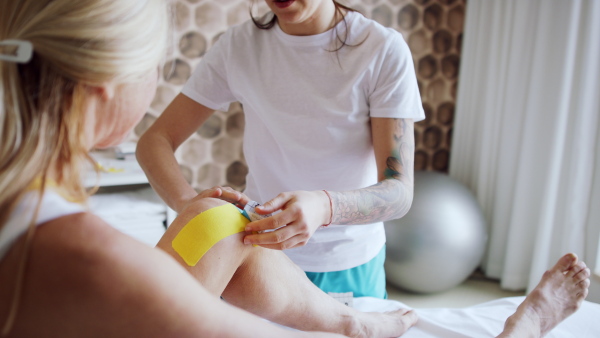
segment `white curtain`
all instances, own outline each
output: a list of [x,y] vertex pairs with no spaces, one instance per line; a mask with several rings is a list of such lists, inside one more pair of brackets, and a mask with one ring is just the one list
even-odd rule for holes
[[501,0],[468,0],[450,167],[450,175],[469,186],[477,197],[487,218],[490,234],[487,252],[482,265],[488,276],[500,279],[502,287],[509,289],[532,289],[546,269],[565,252],[573,252],[590,264],[596,264],[600,234],[600,122],[600,0]]

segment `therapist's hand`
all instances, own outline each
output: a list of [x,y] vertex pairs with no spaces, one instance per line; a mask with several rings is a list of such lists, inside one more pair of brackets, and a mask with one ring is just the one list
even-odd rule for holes
[[187,202],[182,210],[184,210],[187,206],[196,201],[203,198],[216,198],[232,203],[241,208],[243,208],[250,200],[246,195],[241,192],[237,191],[230,187],[215,186],[211,188],[201,191],[198,195],[191,199]]
[[324,191],[295,191],[282,193],[263,205],[256,208],[258,214],[268,214],[280,210],[282,211],[268,218],[248,223],[245,231],[260,231],[278,229],[274,231],[258,234],[245,235],[244,244],[255,244],[266,248],[284,250],[305,245],[317,229],[324,224],[328,224],[331,217],[331,210],[329,198]]

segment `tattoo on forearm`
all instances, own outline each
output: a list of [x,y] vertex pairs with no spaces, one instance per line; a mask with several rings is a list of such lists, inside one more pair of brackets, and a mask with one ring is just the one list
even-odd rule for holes
[[387,166],[387,167],[384,172],[384,175],[386,179],[391,178],[396,179],[400,179],[402,175],[403,167],[402,163],[400,158],[393,156],[389,156],[386,162]]
[[393,133],[395,145],[391,155],[387,160],[387,167],[385,173],[385,178],[392,178],[402,180],[412,180],[412,173],[414,162],[414,133],[412,124],[403,119],[397,119],[394,128],[394,133]]
[[414,160],[414,136],[412,121],[408,122],[403,119],[397,119],[394,128],[394,149],[387,159],[384,171],[384,180],[372,186],[360,189],[344,192],[336,192],[331,194],[334,208],[333,224],[365,224],[393,219],[401,217],[409,210],[412,199]]

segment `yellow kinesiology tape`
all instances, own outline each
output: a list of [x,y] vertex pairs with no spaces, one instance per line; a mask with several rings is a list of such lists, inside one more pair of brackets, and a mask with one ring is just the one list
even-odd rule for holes
[[195,217],[185,225],[172,241],[172,247],[182,258],[189,266],[195,266],[201,258],[210,248],[221,240],[231,235],[245,231],[246,224],[250,222],[233,204],[226,204],[208,210],[201,213]]

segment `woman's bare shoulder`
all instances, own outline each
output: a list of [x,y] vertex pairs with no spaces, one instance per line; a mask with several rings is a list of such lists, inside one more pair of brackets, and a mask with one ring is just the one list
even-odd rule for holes
[[[79,213],[58,218],[37,227],[29,248],[23,281],[17,282],[16,278],[19,264],[23,257],[24,235],[18,240],[8,254],[0,263],[0,319],[6,318],[16,283],[22,285],[22,293],[13,333],[17,336],[36,336],[43,333],[54,332],[67,336],[72,333],[76,336],[93,332],[92,336],[110,336],[115,337],[123,335],[162,336],[177,331],[173,324],[188,321],[186,315],[181,313],[179,318],[173,318],[178,306],[185,300],[182,293],[172,289],[179,287],[177,279],[182,279],[189,296],[203,298],[208,296],[194,281],[190,282],[191,277],[167,255],[112,228],[101,219],[90,213]],[[198,333],[198,327],[191,325],[186,329]]]

